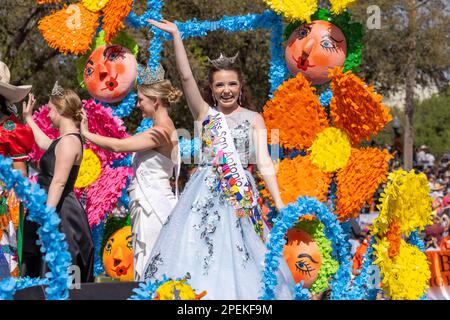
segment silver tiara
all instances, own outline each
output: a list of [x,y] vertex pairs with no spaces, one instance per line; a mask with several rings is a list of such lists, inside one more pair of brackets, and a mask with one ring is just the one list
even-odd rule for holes
[[51,93],[51,96],[56,96],[60,98],[64,98],[64,89],[59,85],[58,80],[55,83]]
[[148,85],[156,83],[164,80],[165,75],[165,71],[161,64],[159,64],[157,68],[156,72],[152,72],[152,70],[147,66],[148,67],[139,66],[138,70],[138,74],[141,81],[141,84]]
[[223,54],[221,53],[218,59],[212,60],[208,57],[209,62],[215,67],[219,69],[221,69],[227,67],[228,67],[234,64],[238,56],[239,52],[232,57],[227,57]]

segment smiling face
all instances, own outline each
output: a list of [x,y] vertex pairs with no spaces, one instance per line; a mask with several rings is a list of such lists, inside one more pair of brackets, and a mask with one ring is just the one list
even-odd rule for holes
[[322,258],[317,244],[309,234],[301,229],[294,228],[287,231],[287,236],[288,240],[283,249],[283,255],[290,269],[296,283],[299,283],[302,279],[304,282],[304,287],[309,288],[314,283],[318,276],[322,263]]
[[134,275],[133,255],[131,227],[127,226],[114,233],[108,240],[103,251],[103,261],[105,272],[113,278],[119,279],[122,281],[133,281]]
[[156,109],[160,103],[157,99],[152,98],[148,97],[138,90],[138,95],[137,108],[141,110],[143,118],[147,118],[154,119],[156,111]]
[[131,89],[137,76],[137,63],[135,57],[128,49],[118,45],[103,45],[94,50],[88,59],[84,69],[83,77],[87,89],[92,96],[103,102],[111,103],[119,101],[126,97],[126,96]]
[[241,83],[238,76],[238,72],[231,70],[219,70],[213,74],[212,79],[211,88],[213,96],[217,102],[217,105],[221,108],[233,108],[238,106],[239,97],[241,90]]
[[285,52],[285,58],[287,66],[291,74],[295,76],[299,71],[314,85],[319,85],[328,82],[328,70],[337,66],[343,66],[346,58],[347,50],[347,46],[345,37],[341,30],[330,22],[320,20],[316,20],[309,24],[304,24],[300,26],[290,35]]

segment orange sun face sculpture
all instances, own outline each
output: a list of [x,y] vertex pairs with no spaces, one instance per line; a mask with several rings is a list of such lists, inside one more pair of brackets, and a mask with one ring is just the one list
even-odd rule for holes
[[131,226],[127,226],[115,232],[108,240],[103,251],[103,261],[105,272],[110,276],[121,281],[133,281],[134,277],[133,252],[132,245],[132,239]]
[[137,62],[133,54],[128,49],[118,45],[104,45],[95,49],[89,57],[85,65],[83,76],[86,87],[90,95],[103,102],[110,103],[117,102],[125,98],[132,88],[137,76]]
[[329,70],[337,66],[343,66],[346,58],[347,50],[347,45],[345,37],[342,31],[336,26],[330,22],[319,20],[315,20],[308,24],[303,24],[293,31],[288,40],[287,46],[285,50],[285,58],[288,69],[291,74],[295,76],[300,72],[314,85],[318,85],[323,84],[329,81],[328,75]]
[[311,236],[306,231],[296,228],[292,228],[287,233],[287,242],[283,250],[283,255],[286,261],[296,283],[298,283],[303,280],[305,288],[309,288],[317,280],[322,263],[322,258],[317,244]]

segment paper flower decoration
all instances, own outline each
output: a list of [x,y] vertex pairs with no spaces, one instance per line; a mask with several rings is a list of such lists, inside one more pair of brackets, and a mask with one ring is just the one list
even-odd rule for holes
[[[296,201],[300,190],[302,190],[302,195],[310,197],[315,197],[320,201],[325,202],[327,194],[331,181],[331,175],[322,171],[313,165],[309,157],[297,157],[292,160],[288,158],[284,159],[276,166],[277,170],[277,178],[281,197],[284,203],[288,203]],[[262,188],[261,193],[263,197],[271,199],[270,193],[268,192],[266,188]],[[261,185],[264,185],[263,180]]]
[[[107,213],[113,210],[122,194],[123,189],[126,188],[127,178],[133,174],[131,167],[112,167],[113,161],[121,159],[129,155],[124,154],[109,152],[87,141],[84,145],[84,149],[83,158],[75,186],[75,192],[79,198],[82,196],[86,198],[86,212],[90,226],[100,223]],[[83,107],[89,120],[89,130],[94,133],[104,136],[112,137],[121,139],[127,137],[128,135],[121,119],[112,115],[112,109],[104,107],[93,100],[84,101]],[[38,126],[52,139],[59,137],[59,133],[57,129],[52,128],[51,122],[48,116],[48,106],[43,106],[33,116]],[[30,159],[37,162],[44,152],[35,145],[30,155]]]
[[431,276],[426,255],[415,246],[406,243],[401,237],[409,237],[414,230],[422,230],[432,222],[432,213],[430,192],[427,179],[423,173],[415,174],[413,170],[409,172],[398,170],[388,175],[389,182],[381,196],[380,213],[372,225],[371,232],[379,241],[374,246],[375,264],[379,265],[382,276],[382,289],[393,299],[419,299],[424,293],[428,286],[428,282]]
[[153,300],[199,300],[206,295],[206,291],[201,292],[201,293],[197,295],[190,285],[186,283],[187,279],[177,280],[169,280],[164,283],[157,288],[156,292],[156,296]]
[[101,163],[97,155],[90,149],[84,150],[83,159],[80,168],[79,172],[78,177],[75,184],[75,188],[79,189],[83,189],[89,186],[95,182],[98,178],[102,172],[102,168]]
[[432,212],[430,192],[427,177],[422,173],[417,175],[412,169],[409,173],[403,170],[398,170],[388,175],[388,183],[381,195],[380,204],[378,207],[380,211],[379,215],[373,223],[372,230],[372,234],[384,234],[394,222],[399,226],[398,232],[408,236],[413,231],[417,229],[422,230],[428,225],[432,223]]
[[[378,185],[385,180],[388,169],[388,162],[391,157],[387,151],[382,151],[375,148],[358,148],[359,143],[364,140],[368,140],[379,132],[391,119],[387,109],[381,102],[381,96],[375,93],[372,88],[367,86],[356,76],[350,72],[342,73],[342,68],[336,68],[330,71],[331,85],[333,96],[330,102],[330,115],[332,126],[312,87],[302,74],[286,81],[275,91],[273,99],[268,102],[264,108],[263,114],[267,127],[272,130],[277,129],[279,133],[278,138],[281,147],[308,151],[304,159],[284,159],[279,166],[278,180],[284,201],[290,201],[301,195],[317,196],[322,202],[326,196],[333,173],[337,176],[336,211],[341,221],[356,216],[366,201],[370,200]],[[309,181],[304,183],[297,183],[301,180]],[[283,194],[287,190],[288,196]]]
[[[89,49],[93,38],[101,21],[101,27],[105,32],[105,40],[109,44],[118,31],[124,27],[123,21],[128,15],[132,8],[133,0],[82,0],[81,2],[64,6],[64,8],[45,17],[39,21],[38,27],[44,38],[51,47],[65,54],[71,53],[77,55],[86,53]],[[57,2],[55,1],[47,1],[38,1],[39,4]]]
[[[307,22],[311,22],[311,17],[318,9],[318,0],[305,0],[301,1],[295,0],[264,0],[265,3],[273,10],[279,14],[283,14],[286,19],[290,21],[296,21],[298,20]],[[352,4],[357,0],[330,0],[331,6],[331,12],[335,14],[339,14],[346,10],[346,8]]]
[[400,240],[399,253],[391,258],[389,255],[390,242],[385,238],[377,244],[374,244],[374,254],[376,257],[375,263],[380,267],[382,278],[382,288],[392,300],[416,300],[420,299],[427,289],[429,280],[431,276],[429,265],[426,255],[416,247],[407,243],[402,239]]

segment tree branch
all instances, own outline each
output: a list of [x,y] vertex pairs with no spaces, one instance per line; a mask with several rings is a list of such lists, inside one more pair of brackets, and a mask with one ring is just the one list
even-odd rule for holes
[[59,54],[60,53],[56,50],[52,50],[45,54],[44,54],[38,57],[34,60],[34,63],[31,67],[27,69],[27,72],[14,79],[13,84],[19,85],[18,84],[22,83],[36,74],[36,73],[45,69],[44,64]]
[[24,41],[32,30],[33,30],[36,24],[41,13],[45,11],[43,7],[36,7],[32,9],[31,14],[27,18],[20,28],[17,30],[16,35],[12,41],[8,45],[7,49],[5,53],[5,59],[10,61],[20,48],[20,46],[26,41]]
[[415,7],[416,11],[419,7],[421,7],[429,2],[431,0],[422,0],[424,1],[420,3]]

